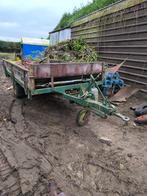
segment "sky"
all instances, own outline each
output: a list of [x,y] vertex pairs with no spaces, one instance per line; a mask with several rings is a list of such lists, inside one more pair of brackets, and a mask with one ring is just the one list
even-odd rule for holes
[[52,31],[55,27],[64,13],[67,12],[72,12],[75,7],[79,8],[83,5],[85,5],[89,2],[91,2],[91,0],[0,0],[0,40],[17,41],[22,37],[42,38],[47,38],[48,36],[48,32]]

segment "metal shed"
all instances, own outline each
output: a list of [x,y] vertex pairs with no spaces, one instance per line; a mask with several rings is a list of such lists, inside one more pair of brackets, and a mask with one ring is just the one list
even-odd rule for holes
[[49,33],[50,37],[50,45],[55,45],[61,42],[66,41],[71,39],[71,28],[65,28],[67,29],[63,29],[56,31],[54,31]]

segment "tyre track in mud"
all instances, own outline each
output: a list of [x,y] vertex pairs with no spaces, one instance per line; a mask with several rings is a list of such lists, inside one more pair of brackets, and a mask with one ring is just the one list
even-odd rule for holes
[[[24,141],[26,145],[30,146],[30,148],[32,148],[35,153],[35,151],[37,152],[42,156],[42,159],[46,159],[51,164],[52,168],[51,172],[51,176],[53,176],[56,181],[60,186],[61,187],[66,187],[66,192],[75,192],[75,188],[78,189],[76,188],[80,189],[76,191],[81,192],[82,190],[83,194],[87,192],[87,194],[91,196],[93,195],[91,190],[92,190],[92,186],[91,189],[90,186],[91,185],[86,184],[82,185],[85,187],[81,188],[80,185],[76,184],[76,181],[75,183],[71,183],[70,181],[66,179],[66,175],[65,177],[60,170],[61,169],[55,166],[54,161],[52,161],[55,159],[54,154],[53,152],[50,152],[50,155],[54,158],[48,158],[45,156],[41,155],[42,153],[41,151],[33,146],[25,140],[26,141]],[[25,106],[24,101],[16,100],[12,100],[12,101],[9,108],[9,112],[8,121],[9,119],[14,127],[15,133],[15,134],[17,133],[16,138],[22,140],[27,138],[23,138],[23,134],[26,129],[27,125],[28,126],[24,116],[25,116],[23,107]],[[34,188],[34,193],[32,194],[35,194],[35,189],[37,189],[37,187],[41,185],[37,184],[36,184]],[[93,136],[92,135],[91,139],[97,143]],[[88,135],[88,141],[90,140],[89,133]],[[79,154],[79,158],[81,156],[80,152]],[[21,129],[20,127],[21,124]],[[89,188],[87,188],[88,186]],[[68,174],[67,175],[68,177]]]
[[[0,87],[0,93],[2,96],[0,100],[5,104],[0,106],[3,116],[4,121],[0,122],[0,136],[1,138],[0,143],[1,147],[0,154],[0,163],[2,163],[0,169],[0,185],[2,190],[1,194],[11,196],[23,195],[32,196],[48,196],[47,189],[48,182],[51,178],[56,181],[60,190],[66,193],[68,193],[67,196],[129,196],[145,196],[147,195],[144,181],[138,180],[136,176],[132,173],[133,168],[130,168],[129,162],[124,154],[122,149],[117,149],[117,146],[108,146],[99,142],[98,138],[93,131],[90,125],[82,128],[75,127],[74,118],[78,108],[75,105],[71,106],[64,100],[51,97],[49,102],[48,98],[42,97],[35,98],[31,101],[21,100],[15,100],[12,96],[12,92]],[[31,187],[29,188],[25,184],[30,176],[33,182],[29,181]],[[5,85],[11,85],[9,83],[7,80]],[[12,160],[12,155],[14,159],[14,163]]]
[[[4,123],[5,125],[6,130],[10,132],[11,130],[12,138],[11,136],[11,141],[8,141],[10,140],[4,137],[2,138],[5,143],[10,144],[7,146],[11,146],[9,153],[8,151],[8,157],[11,153],[14,155],[15,155],[20,152],[19,151],[17,152],[21,146],[22,145],[24,145],[24,148],[26,147],[25,145],[29,145],[24,141],[23,140],[23,135],[26,129],[27,129],[27,125],[25,121],[25,119],[23,115],[23,107],[24,101],[20,100],[12,100],[11,104],[10,104],[8,116],[7,121]],[[34,166],[28,165],[25,169],[25,166],[21,165],[19,165],[19,156],[18,159],[16,159],[16,168],[15,168],[18,173],[18,176],[16,177],[17,181],[17,184],[20,190],[23,190],[24,194],[21,192],[22,196],[26,194],[31,196],[33,193],[33,195],[38,194],[39,195],[41,194],[40,190],[42,190],[42,193],[46,193],[46,187],[44,187],[44,184],[47,185],[46,181],[45,184],[42,176],[38,177],[38,179],[36,183],[32,187],[32,189],[28,190],[25,186],[23,180],[24,182],[23,175],[23,169],[25,174],[25,170],[29,170],[33,169]],[[16,144],[20,144],[20,146],[16,147],[16,151],[12,150],[13,148]],[[9,167],[10,174],[10,176],[13,171],[11,167]],[[4,164],[6,168],[8,164],[9,163],[5,161]],[[7,126],[8,121],[11,125],[9,126]],[[33,148],[32,154],[36,152],[35,151]],[[29,163],[29,159],[27,160],[26,158],[25,162],[28,161]],[[17,195],[16,191],[13,195]],[[11,163],[11,158],[13,157],[9,157]],[[38,165],[36,161],[36,166],[37,167],[38,167],[37,164]],[[12,192],[11,188],[9,191]],[[22,150],[22,155],[23,153],[23,148]],[[47,194],[42,194],[45,195]]]
[[16,196],[21,194],[20,184],[19,183],[17,171],[16,171],[12,168],[11,167],[8,162],[2,151],[0,149],[0,195],[3,196],[7,195],[10,196]]
[[[71,183],[69,179],[67,182],[66,176],[70,175],[69,174],[71,172],[68,170],[66,170],[66,175],[65,174],[63,175],[59,168],[57,168],[51,158],[47,157],[46,160],[48,160],[52,167],[51,173],[56,181],[60,186],[61,187],[65,187],[66,185],[66,191],[69,192],[74,192],[76,188],[77,192],[81,191],[80,192],[80,194],[86,194],[88,195],[93,196],[94,189],[87,183],[86,182],[78,185],[76,182],[76,181]],[[16,128],[14,129],[17,134],[16,136],[21,140],[22,140],[23,134],[26,129],[25,130],[26,124],[26,120],[24,120],[24,117],[25,115],[22,116],[23,107],[25,103],[19,100],[17,101],[12,100],[12,102],[10,105],[9,115],[11,116],[11,119],[13,126]],[[103,145],[101,145],[93,134],[88,129],[87,131],[84,127],[84,130],[79,130],[78,136],[82,138],[84,137],[86,139],[87,137],[87,142],[88,142],[96,147],[102,148]],[[42,152],[38,149],[33,146],[25,140],[25,144],[31,148],[32,148],[35,153],[35,151],[40,154],[42,158],[43,160],[45,156],[41,155],[41,154]],[[38,188],[39,187],[43,185],[38,183],[34,186],[33,190],[34,189],[32,193],[35,194],[35,193]],[[96,164],[91,162],[89,164],[94,165],[98,167],[100,167],[99,164]],[[105,170],[105,168],[104,164],[101,166],[102,170],[106,171]],[[115,170],[112,175],[116,176],[117,174]],[[49,153],[54,157],[53,152]],[[107,173],[108,173],[112,170],[108,169]],[[81,156],[81,155],[78,151],[79,157]],[[71,179],[73,179],[72,174],[71,175]],[[12,121],[12,119],[16,119],[15,120]],[[13,121],[14,121],[16,122],[14,124]],[[21,125],[21,129],[20,130],[20,125]],[[83,136],[86,134],[86,137]],[[75,178],[78,180],[78,177]],[[87,187],[89,187],[88,189],[87,191]],[[84,133],[82,132],[85,131]],[[18,181],[17,184],[18,186]],[[80,187],[82,186],[83,188]]]
[[[25,110],[24,108],[27,103],[25,101],[16,100],[18,101],[13,101],[10,107],[9,114],[10,114],[12,123],[13,123],[15,128],[15,130],[17,133],[17,138],[18,136],[20,140],[22,140],[24,139],[24,143],[28,146],[33,149],[33,151],[38,153],[41,157],[41,159],[45,159],[51,166],[50,176],[48,176],[48,180],[51,180],[53,176],[54,178],[54,179],[60,187],[60,189],[64,187],[66,187],[66,192],[74,192],[74,186],[78,187],[78,184],[74,185],[67,180],[66,177],[67,176],[64,176],[60,170],[60,169],[57,168],[55,162],[53,161],[57,159],[56,158],[54,154],[54,152],[49,152],[50,156],[50,158],[45,155],[42,155],[42,153],[39,149],[34,146],[31,145],[26,139],[26,138],[27,137],[23,138],[23,135],[22,135],[28,127],[27,120],[26,122],[25,115]],[[35,194],[38,189],[39,186],[41,186],[38,182],[34,187],[33,195],[34,194]],[[22,131],[20,131],[20,126],[17,124],[20,123],[22,127],[23,124]],[[91,191],[88,190],[86,191],[90,193],[90,196],[92,196],[92,195]],[[19,113],[20,115],[20,112],[22,116],[18,115],[20,116],[16,115]],[[83,187],[83,192],[86,188],[86,185],[84,189]],[[47,183],[47,181],[45,184],[46,187]],[[17,123],[14,123],[12,122],[16,122]],[[29,137],[28,135],[27,138],[28,136],[27,140]],[[20,132],[21,134],[18,133]],[[21,122],[20,120],[21,118]],[[88,184],[87,185],[88,187]],[[80,190],[80,187],[79,188]]]
[[[25,103],[24,101],[16,100],[12,100],[12,101],[9,107],[9,110],[7,118],[7,122],[4,123],[6,128],[8,131],[10,131],[10,129],[7,129],[7,125],[6,125],[8,121],[12,124],[12,129],[11,131],[15,134],[12,136],[17,137],[14,139],[21,140],[26,139],[27,138],[23,138],[23,134],[27,128],[27,123],[25,120],[23,113],[23,107]],[[39,151],[40,150],[34,147],[29,143],[25,140],[24,143],[28,146],[33,149],[33,151],[38,153],[41,155],[42,159],[44,159],[49,162],[52,166],[52,171],[54,168],[54,162],[51,160],[50,160],[41,154],[43,153]],[[42,183],[38,183],[34,186],[31,194],[35,194],[40,193],[39,192],[38,188],[45,185],[46,187],[44,188],[45,190],[47,186],[47,180],[44,185]],[[65,185],[65,180],[60,172],[55,171],[56,175],[59,180],[57,180],[61,187],[61,185]],[[20,189],[21,190],[19,182],[20,178],[18,175],[17,178],[13,181],[17,183],[14,183],[14,186],[18,185],[16,190],[19,189],[19,193],[21,192]],[[8,163],[5,157],[5,162],[3,162],[3,167],[5,167],[7,168],[9,164]],[[13,193],[12,188],[8,186],[6,193]],[[13,172],[12,168],[11,169],[10,165],[8,169],[10,177]],[[10,142],[5,138],[5,140],[8,144]],[[43,194],[43,192],[47,192],[44,190],[39,194]],[[3,177],[3,181],[7,183],[4,178]],[[14,195],[17,195],[17,192],[14,192]],[[52,153],[50,154],[53,156],[54,156]],[[67,188],[68,186],[68,181],[67,183]],[[64,184],[62,183],[63,181],[64,183]],[[0,169],[1,171],[1,167]],[[36,192],[37,190],[37,193]],[[46,196],[46,193],[45,194]]]
[[[115,164],[113,170],[110,168],[113,167],[109,164],[113,159],[113,154],[116,155],[114,158],[115,160],[118,156],[117,149],[113,149],[110,153],[104,150],[104,145],[99,142],[97,138],[93,133],[92,131],[87,128],[76,128],[76,137],[78,137],[83,140],[89,143],[91,147],[91,153],[94,148],[98,148],[100,154],[103,153],[107,156],[107,152],[111,160],[107,159],[105,164],[105,157],[101,156],[104,160],[96,165],[95,166],[97,167],[101,167],[103,172],[105,172],[105,176],[107,176],[110,172],[112,177],[113,175],[119,183],[123,183],[125,187],[126,190],[128,190],[128,194],[126,193],[124,195],[129,195],[132,190],[129,190],[128,186],[134,187],[134,192],[135,194],[139,193],[138,194],[142,195],[141,193],[143,189],[144,188],[139,185],[137,186],[138,182],[132,178],[131,177],[129,181],[129,175],[132,175],[127,172],[128,177],[125,178],[125,171],[122,171],[118,168],[116,171]],[[71,189],[69,192],[77,190],[77,193],[80,189],[82,191],[86,190],[87,191],[87,195],[94,195],[93,191],[95,191],[91,185],[86,182],[82,182],[83,180],[82,181],[77,175],[75,180],[79,181],[81,180],[81,185],[76,182],[72,182],[74,178],[74,177],[70,170],[67,169],[67,168],[62,171],[62,163],[59,168],[55,167],[54,178],[60,185],[61,183],[61,179],[64,184],[64,188],[66,183],[68,187],[69,186],[71,181],[71,185],[70,190]],[[75,136],[74,132],[75,128],[74,126],[74,130],[70,125],[70,122],[64,121],[62,120],[65,118],[63,113],[63,117],[62,115],[59,117],[61,122],[64,122],[64,126],[62,127],[66,132],[64,133],[74,138]],[[120,190],[120,194],[116,187],[113,191],[102,191],[106,194],[110,194],[116,192],[116,194],[122,195],[124,190]],[[84,160],[80,160],[84,163],[83,164],[87,165],[86,158]],[[81,158],[83,152],[77,152],[77,153]],[[60,109],[58,106],[59,114],[61,109],[62,112],[62,106]],[[70,181],[66,182],[65,181],[64,178],[68,179]],[[120,157],[120,161],[122,156],[123,159],[123,153]],[[52,156],[55,152],[51,152]],[[71,131],[69,132],[66,131],[68,129]],[[118,150],[119,153],[122,150]],[[112,155],[112,159],[111,157],[110,155]],[[127,171],[127,167],[126,165],[126,169]],[[63,178],[62,176],[66,176]],[[97,158],[100,159],[100,158],[101,157]],[[119,186],[118,183],[117,186]],[[71,188],[71,187],[75,187],[73,188]],[[121,160],[120,163],[121,165]],[[60,172],[55,172],[58,171]],[[135,189],[136,186],[137,188]]]
[[[14,167],[11,167],[11,166],[8,161],[6,156],[5,155],[5,151],[2,150],[3,146],[4,148],[2,140],[3,131],[7,131],[9,132],[11,130],[7,124],[8,123],[11,121],[11,112],[8,111],[13,107],[13,103],[14,101],[12,97],[13,96],[10,96],[9,92],[4,91],[10,84],[3,75],[3,71],[1,65],[1,61],[0,63],[0,146],[2,143],[2,146],[0,148],[0,196],[16,196],[21,195],[21,191],[20,187],[18,174]],[[9,103],[11,103],[10,106],[9,108]]]
[[[64,170],[63,172],[58,165],[59,164],[62,168],[62,165],[58,159],[54,154],[55,153],[50,151],[49,154],[50,154],[50,158],[45,156],[50,163],[52,167],[51,176],[50,175],[51,180],[53,177],[54,179],[61,188],[62,186],[62,190],[66,191],[68,193],[73,193],[72,195],[77,194],[75,195],[87,194],[87,196],[93,196],[93,194],[94,190],[92,190],[93,188],[87,183],[86,182],[80,186],[80,184],[73,182],[72,177],[68,174],[72,172],[71,171],[67,169],[66,171]],[[80,128],[77,128],[76,133],[71,129],[73,128],[69,126],[69,122],[66,126],[66,123],[63,111],[63,106],[65,110],[65,106],[67,110],[67,112],[72,108],[68,108],[67,106],[62,99],[58,97],[57,100],[54,96],[53,98],[55,98],[52,100],[56,106],[59,113],[60,118],[60,122],[64,122],[65,124],[63,128],[64,131],[66,135],[70,134],[70,136],[75,136],[75,134],[81,137],[82,138],[86,139],[84,136],[87,135],[87,140],[89,142],[91,142],[91,144],[97,144],[100,148],[100,144],[95,137],[87,128],[83,128],[84,133],[80,131]],[[39,149],[32,147],[30,143],[26,143],[29,145],[35,150],[39,152],[40,153],[42,153]],[[80,154],[82,153],[78,152],[79,157],[82,155]],[[67,134],[67,129],[71,131],[70,133],[68,132]],[[80,181],[81,179],[77,177],[77,180]],[[59,161],[58,164],[56,165],[57,160]],[[54,132],[55,135],[55,133],[61,135],[57,132]],[[75,188],[76,190],[78,192],[75,192]],[[77,193],[80,192],[79,194]],[[65,174],[66,172],[66,176]]]

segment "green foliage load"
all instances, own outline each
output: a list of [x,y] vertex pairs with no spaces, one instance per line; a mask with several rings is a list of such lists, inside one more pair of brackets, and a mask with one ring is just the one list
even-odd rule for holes
[[72,62],[94,62],[98,60],[99,58],[96,51],[87,44],[84,40],[80,38],[81,39],[71,40],[67,42],[63,42],[55,46],[52,46],[48,48],[46,52],[46,56],[48,57],[50,61],[55,61]]
[[4,41],[0,40],[0,52],[8,52],[6,53],[19,52],[20,50],[20,43],[18,42],[12,42]]
[[83,6],[84,7],[77,9],[76,7],[73,12],[74,13],[64,13],[64,14],[61,19],[59,23],[56,27],[55,30],[61,29],[64,28],[69,27],[71,24],[72,23],[78,19],[91,13],[92,13],[92,12],[105,7],[106,6],[107,6],[118,1],[119,0],[93,0],[93,2],[88,4],[89,5]]

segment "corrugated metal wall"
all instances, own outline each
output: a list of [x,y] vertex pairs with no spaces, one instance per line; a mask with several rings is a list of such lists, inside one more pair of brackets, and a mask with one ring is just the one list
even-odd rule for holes
[[56,31],[49,33],[50,35],[50,45],[55,45],[61,42],[66,41],[70,39],[71,39],[71,29],[69,28],[65,29],[62,30]]
[[121,75],[126,81],[144,85],[147,86],[147,0],[125,0],[99,11],[92,14],[80,20],[75,22],[72,26],[72,35],[71,33],[73,39],[77,38],[82,37],[92,46],[96,48],[102,60],[109,63],[119,63],[128,57],[126,64],[120,71]]

